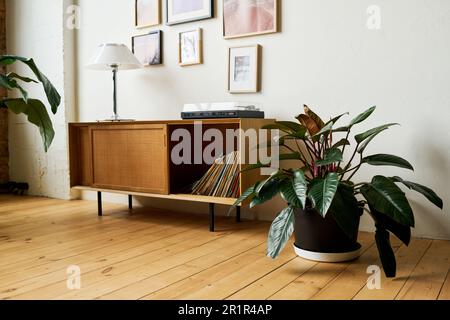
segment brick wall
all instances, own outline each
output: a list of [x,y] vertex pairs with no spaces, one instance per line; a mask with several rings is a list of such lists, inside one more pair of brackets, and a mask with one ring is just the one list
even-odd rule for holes
[[[9,163],[8,140],[8,110],[4,109],[0,109],[0,183],[8,182],[9,178],[9,168],[8,163]],[[4,54],[6,51],[6,28],[5,19],[6,15],[5,8],[5,0],[0,0],[0,54]],[[0,98],[6,96],[6,91],[2,88],[0,88]],[[0,70],[0,72],[4,72],[4,70]]]

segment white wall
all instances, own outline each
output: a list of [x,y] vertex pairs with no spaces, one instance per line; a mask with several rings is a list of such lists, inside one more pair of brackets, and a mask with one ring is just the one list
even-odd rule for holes
[[[361,180],[374,173],[395,174],[430,186],[442,196],[446,204],[450,203],[450,197],[447,186],[450,179],[450,144],[448,124],[450,113],[450,91],[448,87],[450,79],[450,2],[446,0],[282,0],[282,32],[278,34],[232,40],[224,40],[221,36],[221,1],[219,0],[216,18],[208,20],[170,27],[163,25],[159,28],[164,31],[164,65],[119,74],[119,107],[121,116],[139,119],[178,119],[183,103],[214,101],[254,101],[263,103],[268,117],[291,120],[301,109],[303,102],[313,106],[320,115],[327,117],[346,111],[354,115],[373,104],[378,106],[377,112],[360,130],[388,122],[400,122],[402,127],[395,128],[377,139],[367,152],[374,153],[393,153],[409,159],[417,169],[415,173],[387,168],[366,168],[360,176]],[[147,30],[133,30],[133,0],[78,0],[81,10],[81,28],[77,33],[77,93],[79,121],[90,121],[107,117],[111,114],[111,76],[106,72],[91,71],[84,68],[97,45],[103,42],[121,42],[131,45],[131,35]],[[27,23],[57,14],[52,0],[42,1],[9,0],[19,21],[14,22],[16,47],[24,48],[26,54],[42,56],[38,61],[48,67],[53,60],[58,66],[48,71],[61,81],[60,56],[53,53],[54,40],[43,46],[38,46],[39,28],[24,29]],[[235,96],[226,93],[227,75],[227,46],[257,43],[263,46],[263,84],[261,93]],[[418,195],[410,194],[417,221],[416,235],[450,239],[450,211],[446,208],[443,212],[431,206]],[[205,61],[204,65],[182,68],[177,65],[177,32],[200,26],[204,31],[204,53]],[[373,3],[382,9],[382,30],[366,29],[367,9]],[[151,200],[149,204],[193,211],[205,211],[205,206]],[[249,213],[262,218],[272,218],[282,205],[281,201],[274,202]],[[16,150],[11,148],[14,159],[31,161],[32,158],[20,157]],[[363,230],[371,227],[370,221],[363,220]],[[34,12],[24,6],[24,2],[33,3]],[[115,201],[124,201],[125,197],[109,197]],[[36,3],[47,4],[45,10]]]
[[[183,103],[192,102],[245,100],[263,102],[268,117],[290,119],[299,112],[303,103],[311,104],[325,118],[348,110],[354,115],[373,104],[378,106],[377,112],[362,129],[388,122],[400,122],[403,127],[395,128],[374,142],[369,152],[393,153],[409,159],[416,168],[415,174],[387,168],[367,168],[360,177],[376,173],[397,174],[433,187],[449,204],[448,182],[450,178],[450,137],[447,123],[450,115],[450,91],[448,87],[450,79],[450,2],[446,0],[369,0],[284,0],[282,8],[282,32],[278,34],[225,41],[221,36],[221,5],[217,6],[217,18],[173,27],[160,26],[164,33],[164,66],[147,68],[136,72],[122,72],[119,79],[119,104],[122,116],[140,119],[178,119]],[[97,44],[103,42],[122,42],[130,45],[130,37],[138,31],[133,29],[133,1],[79,0],[82,10],[82,26],[78,33],[78,67],[79,121],[89,121],[109,116],[111,107],[110,86],[110,74],[87,71],[84,67]],[[261,93],[237,96],[226,93],[227,75],[227,46],[257,43],[263,46],[263,84]],[[417,195],[412,194],[410,198],[416,213],[417,223],[416,235],[450,238],[450,211],[438,211]],[[177,32],[198,26],[204,29],[204,65],[182,68],[177,65]],[[367,9],[373,3],[382,9],[382,30],[370,30],[366,27]],[[254,211],[259,218],[270,218],[283,206],[280,200]],[[371,229],[372,223],[366,218],[363,222],[363,229]],[[186,210],[204,210],[204,206],[194,205]],[[180,205],[166,202],[162,205],[177,209]]]
[[[7,53],[34,58],[38,66],[54,84],[62,97],[62,102],[58,112],[55,116],[51,115],[56,135],[48,154],[44,152],[40,135],[37,127],[28,123],[25,116],[11,114],[9,118],[10,176],[11,181],[27,182],[30,184],[30,194],[66,199],[70,198],[67,143],[67,121],[73,97],[70,93],[71,86],[74,82],[74,72],[66,73],[64,68],[66,61],[75,61],[70,51],[64,53],[64,40],[67,30],[63,28],[63,10],[68,1],[42,0],[6,0],[7,34]],[[26,88],[32,97],[47,101],[41,85],[27,85]],[[9,70],[24,74],[32,75],[25,65],[16,64]]]

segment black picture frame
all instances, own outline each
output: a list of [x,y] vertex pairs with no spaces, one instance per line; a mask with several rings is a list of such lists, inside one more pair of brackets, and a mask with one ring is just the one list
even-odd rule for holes
[[166,25],[171,26],[181,24],[198,21],[214,18],[215,6],[215,0],[210,0],[210,9],[208,14],[204,16],[197,17],[192,19],[188,19],[172,22],[169,21],[169,1],[172,1],[170,0],[166,0]]
[[146,66],[151,66],[162,65],[164,60],[163,57],[164,56],[163,52],[163,31],[161,30],[154,30],[156,31],[151,31],[147,33],[139,35],[132,36],[132,51],[134,55],[135,53],[135,39],[141,37],[143,37],[151,35],[158,34],[159,42],[159,48],[160,54],[159,61],[158,63],[154,63],[144,64]]

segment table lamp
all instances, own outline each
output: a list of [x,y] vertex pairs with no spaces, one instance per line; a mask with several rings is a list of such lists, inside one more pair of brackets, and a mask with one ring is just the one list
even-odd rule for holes
[[133,121],[119,118],[117,106],[117,74],[119,70],[128,70],[142,68],[143,66],[128,48],[128,47],[123,44],[106,43],[99,45],[95,53],[87,66],[87,68],[95,70],[107,70],[112,71],[113,75],[113,114],[112,118],[105,121]]

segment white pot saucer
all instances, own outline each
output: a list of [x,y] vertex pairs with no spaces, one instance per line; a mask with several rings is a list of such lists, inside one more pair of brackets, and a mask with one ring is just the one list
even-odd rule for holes
[[294,249],[296,254],[300,257],[309,260],[320,262],[324,262],[333,263],[350,261],[355,259],[359,257],[361,253],[361,247],[354,251],[339,253],[327,253],[310,251],[298,248],[294,244]]

